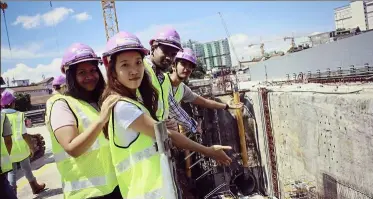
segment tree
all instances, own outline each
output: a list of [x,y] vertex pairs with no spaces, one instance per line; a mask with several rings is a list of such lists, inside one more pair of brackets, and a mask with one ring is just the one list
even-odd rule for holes
[[190,76],[190,78],[198,79],[202,79],[206,73],[206,71],[203,65],[203,62],[199,59],[197,59],[197,66],[195,70],[194,70]]
[[31,109],[31,105],[30,94],[26,93],[18,93],[16,94],[15,95],[16,99],[15,102],[15,109],[22,112],[29,111]]

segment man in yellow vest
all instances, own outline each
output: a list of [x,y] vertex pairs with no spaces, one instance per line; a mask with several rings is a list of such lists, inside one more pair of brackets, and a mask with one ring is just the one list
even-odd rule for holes
[[[144,63],[146,70],[149,74],[151,78],[153,86],[157,89],[159,97],[158,98],[158,110],[156,114],[159,120],[167,120],[171,118],[177,123],[182,126],[187,130],[194,133],[197,131],[197,124],[180,106],[175,100],[172,94],[171,87],[171,83],[168,77],[167,79],[165,73],[169,70],[173,62],[178,51],[182,50],[180,41],[180,37],[176,30],[170,27],[166,27],[157,32],[156,35],[149,41],[151,48],[150,55],[144,58]],[[173,129],[177,125],[168,125],[168,127]]]
[[34,150],[31,139],[31,136],[27,134],[24,118],[24,113],[15,110],[15,97],[11,91],[7,90],[2,92],[1,102],[1,106],[4,108],[0,111],[7,116],[12,126],[12,133],[13,131],[12,139],[13,143],[12,148],[10,155],[11,160],[13,164],[13,171],[9,172],[8,179],[15,192],[16,192],[16,181],[17,163],[19,163],[29,183],[33,193],[37,194],[43,191],[45,187],[44,183],[39,184],[33,174],[30,163],[30,159],[29,157],[33,154]]
[[10,199],[15,199],[17,198],[8,181],[7,176],[8,172],[12,170],[12,163],[10,159],[10,154],[12,147],[12,132],[11,125],[6,115],[2,113],[1,114],[0,135],[1,135],[0,140],[0,151],[1,155],[0,168],[0,193],[5,193],[4,197]]
[[194,92],[186,85],[182,82],[184,81],[189,78],[189,77],[193,71],[197,66],[197,58],[195,54],[192,49],[188,48],[184,48],[183,51],[178,52],[175,58],[175,62],[172,66],[172,72],[169,76],[172,86],[172,91],[175,99],[179,104],[181,101],[198,105],[205,108],[216,109],[237,109],[242,107],[242,103],[237,105],[231,103],[227,104],[204,98],[204,97],[200,96]]

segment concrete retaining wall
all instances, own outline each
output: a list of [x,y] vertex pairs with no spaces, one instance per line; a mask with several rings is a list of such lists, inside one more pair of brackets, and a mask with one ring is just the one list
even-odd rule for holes
[[[282,198],[288,198],[293,191],[300,186],[306,187],[308,196],[317,194],[312,197],[339,199],[349,198],[353,199],[360,198],[364,199],[373,198],[373,88],[372,84],[349,86],[331,86],[312,84],[304,84],[282,87],[266,87],[271,90],[269,97],[271,120],[275,142],[279,182]],[[258,92],[251,92],[246,94],[253,102],[259,130],[262,159],[266,166],[268,181],[271,186],[271,173],[268,153],[267,139],[263,122],[261,102]],[[270,186],[270,191],[274,190]]]
[[319,69],[324,72],[328,68],[335,70],[339,67],[346,68],[348,69],[350,65],[363,66],[366,62],[373,66],[373,31],[355,36],[327,44],[322,45],[302,51],[279,57],[272,58],[266,61],[260,62],[254,65],[250,66],[250,70],[251,80],[256,81],[262,81],[266,79],[265,75],[267,70],[268,79],[286,78],[286,74],[290,74],[291,77],[293,73],[297,74],[300,72],[307,74],[307,70],[314,73]]

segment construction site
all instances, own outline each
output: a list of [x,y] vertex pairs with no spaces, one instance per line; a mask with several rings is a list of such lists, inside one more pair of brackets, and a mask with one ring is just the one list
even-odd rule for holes
[[[195,152],[172,153],[172,162],[180,169],[185,170],[186,180],[176,180],[176,184],[186,191],[182,198],[189,199],[229,198],[254,199],[373,199],[373,30],[329,43],[312,47],[305,45],[297,45],[292,37],[281,37],[286,41],[291,41],[291,47],[288,52],[276,53],[282,55],[269,57],[264,50],[264,43],[246,44],[250,47],[256,45],[261,47],[261,57],[256,64],[245,67],[243,62],[238,61],[239,67],[216,70],[214,76],[189,81],[188,86],[195,92],[204,97],[226,103],[232,100],[237,103],[243,102],[243,110],[219,110],[207,109],[187,103],[182,104],[183,109],[201,125],[202,132],[194,134],[185,133],[189,138],[206,146],[217,145],[227,145],[233,148],[226,153],[234,160],[230,166],[220,166],[213,160]],[[37,195],[33,195],[22,172],[17,173],[18,199],[40,198],[63,199],[61,180],[53,156],[50,135],[44,124],[44,110],[27,113],[33,122],[26,131],[34,137],[34,142],[38,149],[32,160],[32,166],[36,177],[47,184],[47,190]],[[114,1],[101,0],[107,40],[120,30],[118,23]],[[230,36],[222,15],[219,14],[228,39]],[[2,10],[5,18],[6,4],[2,3]]]

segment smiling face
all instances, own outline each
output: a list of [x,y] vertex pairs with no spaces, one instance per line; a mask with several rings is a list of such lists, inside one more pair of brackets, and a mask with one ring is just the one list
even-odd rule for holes
[[144,68],[143,59],[140,53],[136,51],[125,51],[117,55],[115,66],[115,70],[117,75],[117,80],[123,85],[128,88],[133,90],[138,88],[140,85],[142,81],[144,73]]
[[170,68],[171,65],[174,60],[176,55],[179,50],[179,49],[169,46],[160,44],[154,49],[153,56],[154,54],[153,60],[157,66],[158,67],[162,70],[164,71]]
[[99,76],[98,67],[91,62],[82,62],[77,65],[76,76],[76,80],[80,87],[84,88],[87,91],[93,91],[96,87],[99,80]]

